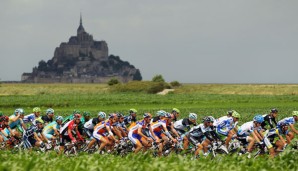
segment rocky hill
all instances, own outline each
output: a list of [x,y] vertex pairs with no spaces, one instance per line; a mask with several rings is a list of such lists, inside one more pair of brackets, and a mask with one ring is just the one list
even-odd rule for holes
[[41,83],[52,83],[56,82],[67,83],[99,83],[106,82],[112,78],[116,78],[124,83],[133,80],[142,80],[141,72],[128,62],[126,61],[122,61],[118,56],[110,55],[109,56],[107,43],[104,41],[97,41],[93,40],[93,36],[86,32],[82,24],[82,18],[80,18],[80,24],[77,30],[77,36],[70,37],[69,41],[61,43],[55,50],[53,58],[47,61],[40,61],[37,67],[34,67],[32,73],[22,73],[22,82]]

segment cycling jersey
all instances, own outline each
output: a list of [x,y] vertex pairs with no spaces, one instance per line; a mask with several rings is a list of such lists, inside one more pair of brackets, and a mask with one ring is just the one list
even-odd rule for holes
[[227,136],[230,130],[232,130],[235,126],[235,124],[232,117],[227,117],[223,118],[222,116],[222,119],[218,120],[218,121],[215,126],[216,126],[216,132],[223,135]]
[[241,126],[240,127],[238,130],[237,134],[240,136],[249,136],[254,130],[258,130],[258,131],[262,129],[262,127],[261,126],[257,127],[254,127],[254,121],[249,121],[251,122],[247,122],[245,123]]
[[48,124],[48,125],[44,127],[43,132],[48,139],[51,139],[53,136],[55,132],[54,131],[55,128],[59,133],[60,125],[55,121]]
[[282,124],[286,125],[290,125],[295,124],[296,121],[295,121],[294,117],[289,117],[285,118],[281,120],[277,123],[277,126],[279,129]]
[[127,125],[133,123],[131,122],[136,122],[137,121],[135,116],[134,118],[132,115],[127,115],[129,116],[125,116],[124,119],[124,123]]
[[23,121],[25,124],[29,123],[33,123],[31,124],[36,125],[35,122],[35,120],[39,119],[34,115],[36,114],[33,113],[25,116],[24,117]]
[[24,133],[24,137],[33,137],[34,136],[34,132],[37,133],[42,133],[43,129],[44,128],[39,129],[36,125],[33,125],[31,126],[27,129],[26,129]]
[[9,118],[9,127],[12,129],[18,128],[19,131],[22,132],[24,131],[22,124],[23,124],[23,120],[20,118],[19,118],[15,121],[14,122],[12,121],[14,117],[17,117],[15,115],[11,115]]
[[138,121],[135,126],[133,126],[130,130],[128,134],[128,138],[134,143],[132,144],[137,144],[137,143],[136,139],[140,141],[141,141],[142,136],[138,134],[138,130],[139,128],[146,129],[151,125],[149,124],[148,124],[144,121],[146,120],[141,120],[143,121]]
[[223,116],[219,118],[214,120],[214,121],[213,125],[216,126],[221,122],[224,120],[225,120],[232,117],[224,116]]
[[263,129],[266,129],[266,126],[269,125],[271,130],[273,128],[274,128],[273,122],[274,123],[276,127],[277,124],[276,119],[269,114],[266,114],[261,116],[265,117],[264,118],[264,123],[263,121],[261,125]]
[[45,116],[42,116],[41,118],[44,122],[45,123],[49,123],[53,122],[53,118],[49,118],[46,114]]
[[185,132],[190,130],[190,125],[196,125],[196,123],[192,123],[188,118],[184,118],[184,119],[179,120],[174,123],[174,127],[177,131],[179,134],[184,134]]
[[84,124],[84,128],[90,129],[91,130],[92,129],[93,131],[95,124],[96,126],[99,122],[99,119],[98,118],[94,118],[92,119],[91,119]]
[[75,120],[72,120],[68,122],[60,129],[60,135],[70,136],[68,137],[72,140],[76,140],[75,139],[72,134],[68,134],[68,129],[72,130],[71,131],[71,132],[74,131],[76,131],[76,133],[79,139],[82,139],[80,132],[75,130],[75,128],[79,125],[75,123]]

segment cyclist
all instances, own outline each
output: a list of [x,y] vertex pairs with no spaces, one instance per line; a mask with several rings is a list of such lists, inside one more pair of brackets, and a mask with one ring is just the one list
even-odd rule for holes
[[191,125],[195,125],[194,126],[198,123],[196,123],[197,118],[197,114],[193,113],[190,113],[188,118],[181,119],[177,121],[174,123],[174,127],[182,139],[184,137],[185,133],[189,131],[191,127]]
[[151,123],[156,122],[161,119],[161,115],[167,112],[163,110],[159,110],[158,112],[157,110],[156,116],[151,119]]
[[177,141],[177,140],[173,138],[171,134],[169,132],[167,128],[168,124],[170,124],[170,122],[168,121],[171,117],[170,113],[168,113],[163,111],[159,111],[156,113],[159,113],[161,119],[159,121],[155,122],[152,123],[151,126],[154,134],[150,136],[153,138],[156,138],[157,136],[157,139],[153,139],[159,142],[161,138],[164,142],[159,144],[159,155],[163,154],[162,153],[163,146],[169,141],[169,137],[175,144]]
[[[264,142],[268,149],[269,149],[270,155],[272,157],[274,157],[275,153],[281,152],[287,145],[287,143],[282,136],[282,135],[286,135],[288,132],[288,126],[287,122],[286,124],[281,123],[279,128],[273,128],[269,130],[265,131],[264,136]],[[276,148],[276,152],[274,149],[272,144],[275,144]],[[278,138],[278,140],[275,139]]]
[[129,115],[125,116],[124,119],[124,123],[127,125],[129,125],[136,122],[137,120],[137,110],[133,108],[129,110]]
[[98,150],[99,150],[99,154],[101,154],[103,149],[107,146],[111,147],[111,146],[113,143],[113,141],[118,142],[118,140],[117,140],[112,132],[112,127],[113,123],[117,122],[117,115],[115,114],[110,114],[108,120],[99,122],[94,128],[93,134],[94,139],[92,139],[90,143],[88,145],[87,150],[91,148],[96,141],[101,143]]
[[236,134],[237,130],[235,130],[239,119],[240,118],[240,114],[238,112],[234,111],[232,113],[232,117],[226,117],[218,119],[219,120],[212,125],[214,125],[216,129],[216,133],[220,135],[223,140],[225,137],[225,146],[228,147],[229,143],[234,135]]
[[[60,130],[60,152],[61,154],[64,150],[64,146],[66,141],[71,141],[72,143],[76,143],[78,138],[79,141],[80,139],[82,142],[83,138],[81,136],[80,132],[78,130],[78,125],[80,124],[81,120],[81,115],[79,114],[74,114],[73,120],[68,121]],[[76,138],[74,137],[72,132],[75,132],[77,139]]]
[[33,125],[31,124],[35,125],[36,118],[37,120],[40,116],[41,109],[39,107],[35,107],[34,109],[33,107],[33,113],[32,113],[23,117],[25,118],[23,120],[25,124],[29,124]]
[[[276,119],[278,114],[278,110],[276,109],[271,109],[270,113],[268,114],[263,115],[264,119],[264,121],[261,126],[262,126],[263,129],[271,129],[275,127],[277,124]],[[267,127],[268,124],[271,127],[269,128]]]
[[98,113],[98,117],[94,118],[91,119],[84,124],[84,130],[88,137],[88,138],[92,138],[92,134],[94,130],[94,126],[96,125],[100,122],[104,121],[106,117],[106,113],[101,111]]
[[197,147],[196,151],[195,152],[195,157],[198,157],[201,150],[205,150],[204,151],[205,156],[207,151],[207,146],[208,146],[210,142],[214,141],[211,134],[209,133],[212,131],[210,127],[211,126],[212,118],[207,116],[208,117],[203,118],[203,123],[200,124],[191,128],[189,132],[186,135],[184,139],[184,150],[188,148],[189,142],[189,141]]
[[50,108],[46,110],[46,115],[42,116],[41,118],[46,126],[48,124],[52,122],[53,122],[54,114],[54,109]]
[[82,116],[81,121],[79,125],[78,126],[78,127],[80,134],[86,136],[86,133],[84,131],[84,124],[90,120],[91,113],[87,111],[84,111],[83,114],[83,118]]
[[57,138],[55,137],[59,137],[59,132],[60,128],[62,125],[63,117],[61,116],[57,116],[56,119],[56,121],[52,122],[45,126],[43,130],[43,134],[45,135],[47,139],[54,140]]
[[14,130],[13,132],[9,126],[9,117],[7,116],[2,116],[0,122],[0,137],[2,134],[2,138],[4,141],[8,140],[9,137],[14,136],[15,136]]
[[263,116],[258,114],[253,119],[253,121],[247,122],[245,123],[239,128],[237,133],[238,139],[244,143],[249,143],[247,147],[248,158],[252,157],[251,156],[252,148],[255,142],[259,143],[260,145],[264,144],[260,141],[263,140],[263,136],[262,136],[260,131],[262,130],[261,124],[264,120],[264,118]]
[[[143,129],[149,129],[151,135],[154,135],[152,129],[150,125],[151,116],[153,116],[149,113],[145,113],[143,116],[144,119],[142,120],[137,122],[135,126],[134,126],[129,130],[128,137],[130,140],[136,147],[134,151],[134,153],[138,153],[143,147],[147,148],[150,147],[151,144],[149,143],[153,140],[151,138],[143,134],[142,128]],[[159,138],[155,136],[155,140]]]
[[9,124],[10,128],[14,131],[16,136],[19,137],[21,137],[21,134],[25,131],[23,130],[27,128],[23,121],[24,116],[24,112],[25,113],[23,109],[19,108],[15,110],[14,114],[9,117]]
[[127,137],[128,133],[128,130],[124,121],[124,117],[122,113],[117,113],[117,115],[118,121],[116,126],[117,128],[120,132],[122,137]]
[[293,111],[292,113],[292,117],[288,117],[281,120],[277,123],[277,128],[281,128],[282,123],[283,124],[288,124],[291,129],[291,131],[288,131],[286,134],[286,138],[289,145],[294,137],[294,133],[297,134],[298,134],[298,130],[297,130],[294,125],[297,121],[298,123],[298,111]]
[[173,121],[176,122],[178,117],[179,117],[180,113],[180,110],[176,108],[173,108],[171,113],[174,117],[173,116]]
[[38,135],[39,133],[45,140],[49,141],[44,136],[42,133],[43,127],[43,123],[38,120],[34,123],[36,124],[29,127],[29,128],[24,131],[23,139],[25,148],[31,148],[35,146],[44,148],[45,146],[45,145],[42,140]]

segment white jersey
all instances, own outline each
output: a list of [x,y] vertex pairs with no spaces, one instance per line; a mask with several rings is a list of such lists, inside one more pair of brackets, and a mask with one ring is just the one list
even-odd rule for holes
[[36,125],[35,122],[36,118],[37,119],[34,113],[31,113],[31,114],[24,116],[23,121],[25,124],[30,123],[34,124],[32,125]]
[[86,128],[92,130],[93,130],[95,125],[92,123],[92,120],[94,119],[91,119],[84,124],[84,128]]
[[249,121],[251,122],[247,122],[242,125],[241,126],[238,130],[238,135],[242,136],[241,135],[247,136],[251,134],[254,130],[261,130],[262,128],[261,126],[257,127],[254,127],[254,125],[253,121]]
[[228,118],[232,118],[227,116],[223,116],[219,118],[214,121],[213,126],[217,126],[218,124],[224,120],[227,120]]

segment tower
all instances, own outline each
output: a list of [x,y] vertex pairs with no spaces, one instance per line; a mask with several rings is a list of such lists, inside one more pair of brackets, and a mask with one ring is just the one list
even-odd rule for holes
[[77,30],[77,35],[78,35],[85,32],[82,22],[82,16],[80,13],[80,24]]

